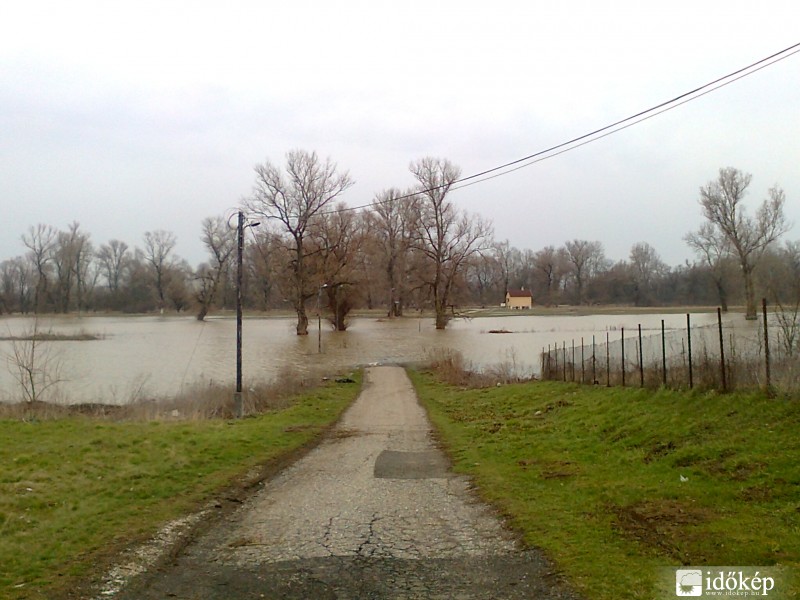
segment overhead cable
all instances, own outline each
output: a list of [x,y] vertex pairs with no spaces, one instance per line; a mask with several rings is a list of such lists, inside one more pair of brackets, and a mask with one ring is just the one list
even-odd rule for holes
[[367,204],[327,211],[320,214],[329,214],[343,210],[356,210],[393,201],[409,199],[419,194],[433,191],[450,186],[453,191],[505,175],[575,149],[623,130],[713,92],[800,52],[800,42],[696,88],[635,114],[559,144],[512,161],[455,180],[444,185],[421,189],[412,193],[382,201],[376,200]]

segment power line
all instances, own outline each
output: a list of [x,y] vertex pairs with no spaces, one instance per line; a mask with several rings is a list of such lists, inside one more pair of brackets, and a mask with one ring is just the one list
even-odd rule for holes
[[398,200],[410,199],[421,193],[433,191],[450,186],[453,191],[505,175],[575,149],[623,130],[713,92],[800,52],[800,42],[782,50],[696,88],[640,112],[559,144],[515,160],[456,180],[445,185],[419,190],[413,193],[391,198],[390,200],[376,201],[361,205],[323,212],[320,214],[332,214],[341,210],[350,211]]
[[[639,118],[631,117],[636,120],[618,127],[614,125],[608,126],[614,128],[607,131],[608,127],[598,131],[606,131],[602,134],[589,139],[575,138],[582,141],[573,145],[572,142],[567,142],[552,149],[561,148],[558,152],[548,154],[549,150],[531,156],[485,172],[483,173],[491,173],[496,170],[505,168],[511,165],[518,165],[513,168],[459,185],[455,185],[470,178],[480,177],[480,175],[474,175],[456,182],[452,190],[460,189],[508,174],[537,163],[559,155],[604,138],[671,110],[689,102],[702,97],[767,67],[794,54],[800,53],[800,47],[792,52],[767,64],[763,64],[750,72],[741,74],[727,81],[721,83],[694,96],[686,98],[682,96],[682,100],[671,105],[662,104],[660,110],[651,109],[656,112],[644,111]],[[617,123],[624,123],[631,119],[627,119]],[[524,164],[516,164],[524,160]]]

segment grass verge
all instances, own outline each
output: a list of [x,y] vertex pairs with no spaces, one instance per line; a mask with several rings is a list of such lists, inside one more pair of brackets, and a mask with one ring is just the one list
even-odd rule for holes
[[332,383],[295,397],[285,408],[242,420],[152,421],[113,422],[77,416],[37,422],[0,420],[0,560],[0,598],[40,599],[57,597],[96,575],[122,548],[152,535],[161,524],[197,509],[203,503],[259,466],[281,460],[320,437],[359,393],[360,375],[353,384]]
[[696,393],[582,386],[555,382],[517,384],[473,390],[440,382],[430,373],[411,372],[418,393],[453,460],[455,469],[470,476],[485,499],[499,508],[529,544],[543,549],[578,592],[590,599],[656,598],[661,567],[730,565],[749,566],[782,565],[788,568],[785,597],[799,597],[796,573],[800,560],[800,402],[769,400],[761,395]]

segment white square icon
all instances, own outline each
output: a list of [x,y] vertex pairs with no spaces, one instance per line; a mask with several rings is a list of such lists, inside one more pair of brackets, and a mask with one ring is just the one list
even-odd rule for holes
[[679,597],[693,597],[702,596],[703,592],[702,570],[691,569],[689,570],[676,570],[676,595]]

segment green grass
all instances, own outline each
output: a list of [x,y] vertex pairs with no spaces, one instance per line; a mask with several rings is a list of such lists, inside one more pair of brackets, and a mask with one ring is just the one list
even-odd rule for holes
[[333,383],[297,397],[289,408],[238,421],[202,420],[187,422],[112,422],[76,417],[37,422],[0,420],[0,598],[51,598],[97,574],[97,568],[130,542],[146,538],[166,522],[198,508],[216,492],[230,485],[255,467],[284,457],[317,438],[354,399],[361,386]]
[[[464,389],[437,382],[431,374],[410,373],[419,394],[452,457],[456,470],[472,477],[483,497],[504,512],[527,544],[542,548],[575,589],[590,599],[653,598],[662,582],[658,568],[674,565],[782,565],[795,572],[800,563],[800,402],[770,400],[760,395],[720,395],[581,386],[561,383],[529,383],[482,389]],[[787,597],[799,597],[797,583],[786,581],[791,590]]]

